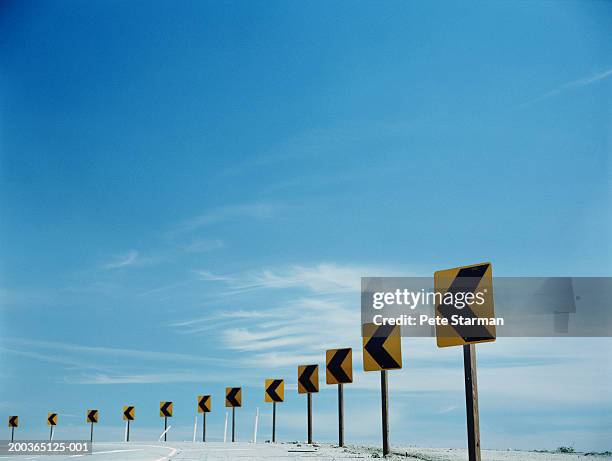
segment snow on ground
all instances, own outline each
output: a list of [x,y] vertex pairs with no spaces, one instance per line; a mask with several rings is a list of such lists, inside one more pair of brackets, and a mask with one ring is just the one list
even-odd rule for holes
[[[382,457],[380,448],[360,446],[351,446],[340,448],[329,445],[310,445],[298,443],[259,444],[243,443],[220,443],[164,442],[138,443],[95,443],[93,455],[81,455],[85,460],[100,461],[225,461],[233,460],[246,461],[263,461],[271,458],[276,461],[291,460],[306,458],[310,461],[361,459],[373,459]],[[580,459],[586,461],[612,460],[612,456],[603,456],[579,454],[541,453],[521,451],[483,450],[482,461],[570,461]],[[398,446],[393,448],[394,455],[389,458],[395,461],[403,460],[410,461],[467,461],[466,449],[440,449],[405,447]],[[28,459],[40,461],[54,461],[75,460],[74,456],[35,456],[0,457],[0,461],[10,460],[21,461]]]

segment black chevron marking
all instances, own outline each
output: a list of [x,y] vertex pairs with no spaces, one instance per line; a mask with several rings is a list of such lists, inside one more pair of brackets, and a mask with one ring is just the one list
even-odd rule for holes
[[237,394],[240,392],[240,388],[231,388],[230,392],[228,393],[226,398],[230,403],[233,406],[240,406],[240,402],[236,399]]
[[373,336],[369,339],[364,348],[378,364],[382,369],[388,369],[401,368],[401,366],[383,347],[388,338],[392,333],[394,326],[390,325],[383,325],[378,327]]
[[208,411],[208,407],[207,404],[210,398],[210,397],[208,394],[207,396],[203,396],[203,397],[199,403],[200,408],[204,411]]
[[274,402],[281,402],[282,400],[281,396],[277,395],[276,389],[282,384],[282,380],[278,379],[274,380],[273,380],[266,390],[267,393]]
[[312,382],[311,378],[313,374],[317,369],[317,365],[307,365],[304,369],[302,374],[298,380],[306,390],[308,392],[317,392],[317,388],[313,382]]
[[97,410],[93,410],[88,412],[88,420],[91,422],[97,422],[97,418],[98,414]]
[[[460,269],[447,291],[454,294],[461,292],[473,292],[475,291],[490,265],[488,264],[483,264],[478,266]],[[466,342],[470,342],[491,339],[495,339],[484,325],[453,325],[454,329],[462,338]],[[437,308],[442,316],[448,319],[450,326],[451,316],[455,314],[467,319],[475,319],[479,318],[467,305],[461,309],[455,308],[455,306],[442,304]]]
[[171,412],[170,412],[169,408],[172,404],[172,402],[164,402],[164,403],[161,408],[161,412],[165,415],[163,416],[171,416]]
[[9,426],[12,427],[17,427],[18,425],[18,416],[11,416],[9,420]]
[[57,414],[50,414],[48,417],[48,421],[51,425],[55,425],[56,424],[55,419],[56,421]]
[[130,406],[128,406],[124,412],[124,416],[129,420],[133,420],[132,411],[133,413],[134,407]]
[[338,349],[332,358],[327,366],[327,368],[339,383],[350,383],[351,381],[350,377],[346,373],[342,367],[344,361],[352,349],[347,348],[345,349]]

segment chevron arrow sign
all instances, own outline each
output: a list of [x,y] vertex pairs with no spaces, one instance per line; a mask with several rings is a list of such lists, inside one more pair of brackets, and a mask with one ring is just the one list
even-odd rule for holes
[[123,409],[123,420],[128,421],[133,421],[135,418],[135,407],[133,406],[124,406]]
[[170,401],[161,401],[160,404],[160,417],[172,417],[173,407],[173,403]]
[[265,379],[265,402],[284,402],[284,379]]
[[353,382],[352,371],[352,348],[344,348],[342,349],[332,349],[326,351],[326,384],[338,384],[351,383]]
[[312,393],[319,392],[318,365],[302,365],[298,367],[298,391],[300,394],[307,393]]
[[57,424],[58,418],[58,414],[56,413],[48,413],[47,421],[47,425],[52,426],[58,425]]
[[241,387],[226,387],[226,392],[225,407],[242,407],[242,392]]
[[86,422],[89,423],[98,423],[99,415],[99,411],[97,410],[89,410],[87,411],[87,415]]
[[396,369],[402,368],[401,344],[400,330],[399,326],[395,326],[387,325],[377,326],[373,324],[363,324],[363,362],[365,371],[376,371]]
[[11,427],[18,427],[19,423],[19,417],[17,416],[9,416],[8,422],[8,426]]
[[200,395],[202,396],[198,396],[198,413],[212,412],[211,411],[211,395]]
[[[456,346],[495,341],[496,337],[496,330],[495,325],[481,325],[476,321],[482,318],[487,319],[494,318],[492,263],[482,263],[474,265],[458,267],[451,269],[434,272],[434,287],[436,294],[440,293],[442,297],[458,298],[460,294],[463,300],[469,295],[474,296],[479,295],[483,302],[476,305],[462,305],[460,309],[453,304],[436,304],[436,319],[446,319],[445,325],[436,321],[436,334],[438,347]],[[459,316],[460,320],[457,324],[451,322],[451,318]]]

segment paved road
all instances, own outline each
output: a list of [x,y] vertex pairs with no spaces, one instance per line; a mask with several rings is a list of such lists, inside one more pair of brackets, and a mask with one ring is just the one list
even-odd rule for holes
[[80,455],[66,456],[62,455],[30,456],[25,455],[12,457],[0,456],[0,461],[10,460],[19,461],[31,460],[44,461],[77,461],[80,457],[85,461],[192,461],[204,460],[208,461],[233,460],[260,460],[273,459],[277,461],[307,458],[311,461],[343,458],[350,459],[361,458],[365,456],[329,446],[321,447],[287,443],[279,444],[265,444],[235,443],[231,444],[217,443],[159,442],[143,443],[131,442],[129,443],[95,443],[92,455]]

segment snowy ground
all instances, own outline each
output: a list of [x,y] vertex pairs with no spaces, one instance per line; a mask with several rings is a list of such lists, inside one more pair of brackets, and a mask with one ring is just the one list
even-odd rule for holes
[[[306,458],[310,461],[340,459],[367,459],[380,458],[380,448],[352,446],[342,449],[328,445],[312,446],[295,443],[263,444],[237,443],[233,444],[211,443],[206,444],[182,442],[152,443],[96,443],[93,454],[80,456],[91,457],[91,461],[174,461],[259,460],[272,459],[276,461]],[[541,461],[602,460],[611,461],[612,456],[603,456],[579,454],[534,453],[536,452],[484,450],[482,454],[482,461]],[[392,460],[449,461],[467,461],[467,450],[453,449],[435,449],[404,447],[394,447]],[[25,460],[56,461],[73,460],[79,457],[53,456],[33,456],[23,455],[15,457],[0,456],[0,460],[10,460],[21,461]]]

